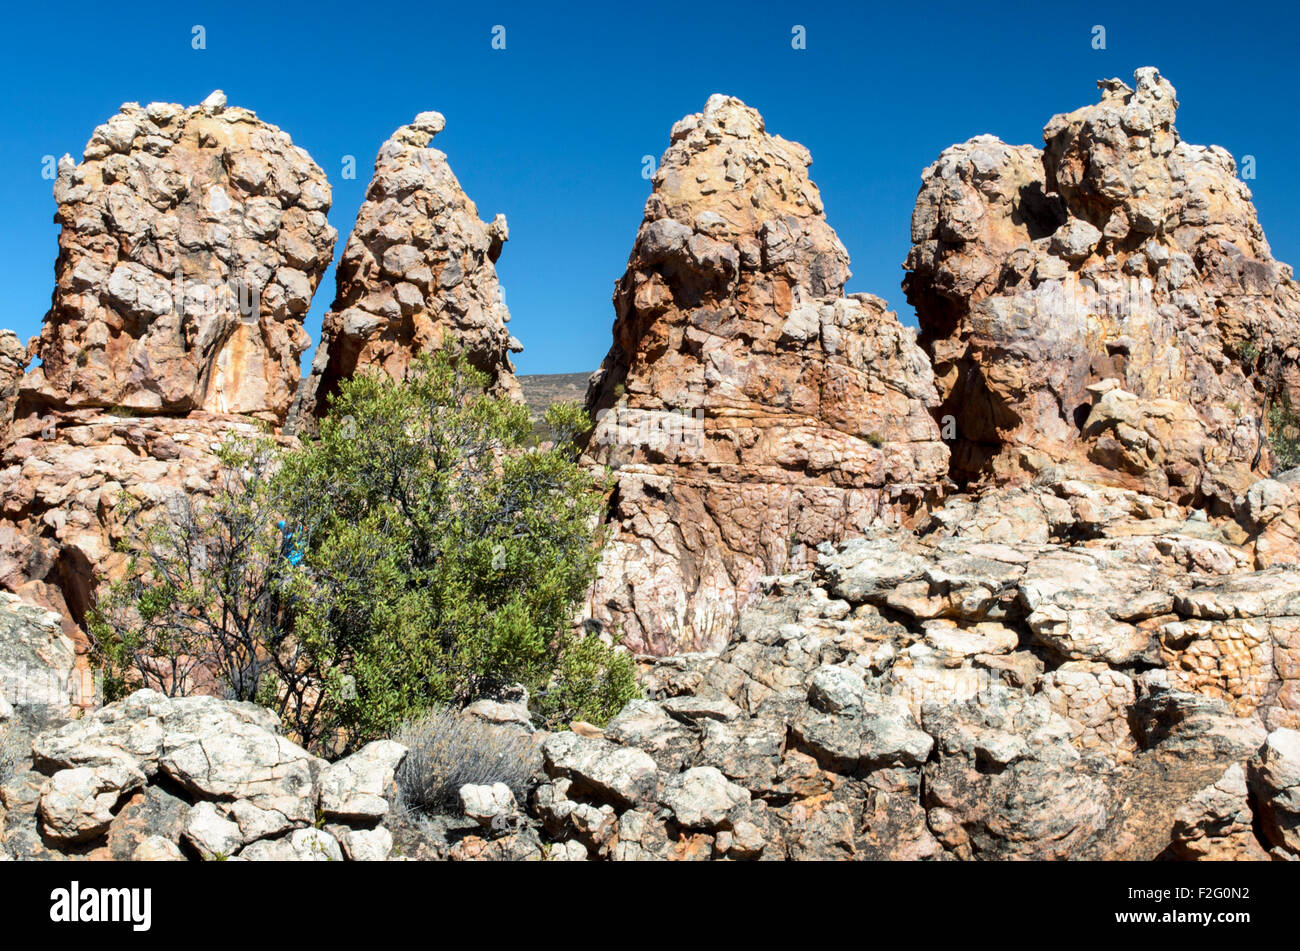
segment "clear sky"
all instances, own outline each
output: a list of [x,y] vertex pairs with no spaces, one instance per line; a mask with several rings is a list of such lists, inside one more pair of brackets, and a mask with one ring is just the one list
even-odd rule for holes
[[[448,127],[436,140],[484,219],[505,212],[512,237],[497,265],[525,352],[516,358],[523,373],[591,371],[610,345],[612,285],[623,271],[650,185],[642,176],[642,156],[663,153],[672,124],[718,91],[737,96],[764,113],[768,130],[808,146],[829,219],[853,257],[850,290],[879,293],[913,323],[899,287],[919,173],[947,146],[981,133],[1041,146],[1041,128],[1051,116],[1095,101],[1095,80],[1154,64],[1175,84],[1182,104],[1177,124],[1183,139],[1255,156],[1257,178],[1249,183],[1276,258],[1300,264],[1300,197],[1297,51],[1300,17],[1293,6],[1270,3],[852,3],[641,0],[606,4],[315,2],[117,4],[69,2],[10,4],[0,34],[0,119],[5,135],[0,157],[0,282],[6,290],[0,323],[27,337],[36,333],[51,298],[57,236],[50,182],[41,176],[44,155],[79,157],[91,131],[127,101],[197,103],[215,88],[288,132],[326,171],[335,189],[331,221],[340,232],[336,260],[363,197],[375,153],[390,132],[424,109],[444,112]],[[332,268],[319,289],[306,327],[315,339],[335,288]],[[492,49],[493,27],[505,26],[505,50]],[[794,26],[805,27],[806,49],[791,48]],[[195,25],[205,28],[206,50],[191,48]],[[347,155],[356,156],[357,178],[341,178]],[[1096,25],[1105,27],[1106,49],[1092,48]]]

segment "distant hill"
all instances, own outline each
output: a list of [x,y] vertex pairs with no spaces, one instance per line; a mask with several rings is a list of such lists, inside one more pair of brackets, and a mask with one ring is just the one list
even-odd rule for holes
[[550,406],[558,402],[575,402],[581,405],[585,399],[590,373],[572,373],[568,374],[548,374],[520,375],[516,377],[521,387],[524,399],[535,422],[540,420]]

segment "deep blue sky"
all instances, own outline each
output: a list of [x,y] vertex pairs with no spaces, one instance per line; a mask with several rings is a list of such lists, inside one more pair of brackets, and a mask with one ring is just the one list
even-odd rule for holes
[[[333,185],[338,257],[361,202],[377,148],[393,129],[428,108],[445,113],[448,129],[436,139],[484,219],[504,211],[512,233],[498,266],[517,335],[528,349],[516,359],[521,373],[591,371],[609,348],[612,286],[624,267],[650,185],[641,175],[643,154],[661,155],[673,123],[718,91],[736,95],[764,113],[769,131],[809,146],[829,219],[853,257],[851,291],[877,292],[912,320],[898,284],[920,172],[948,145],[987,131],[1010,142],[1041,144],[1041,129],[1050,116],[1096,101],[1095,80],[1155,64],[1178,88],[1183,139],[1256,156],[1257,178],[1250,185],[1275,257],[1300,263],[1300,132],[1294,114],[1300,91],[1295,45],[1300,17],[1289,4],[1081,4],[650,2],[601,5],[469,2],[420,4],[316,2],[294,11],[276,2],[138,5],[76,2],[10,5],[0,45],[0,121],[6,136],[0,155],[0,283],[6,290],[0,323],[27,337],[37,332],[51,295],[57,235],[50,182],[40,176],[43,155],[80,154],[93,128],[126,101],[197,103],[215,88],[285,130],[324,167]],[[307,325],[314,340],[334,289],[333,269],[324,278]],[[341,179],[342,156],[356,155],[357,179]],[[190,49],[194,24],[206,27],[207,50]],[[1094,24],[1106,26],[1107,50],[1090,47]],[[806,27],[807,50],[791,49],[791,28]],[[491,30],[506,26],[506,50],[491,49]]]

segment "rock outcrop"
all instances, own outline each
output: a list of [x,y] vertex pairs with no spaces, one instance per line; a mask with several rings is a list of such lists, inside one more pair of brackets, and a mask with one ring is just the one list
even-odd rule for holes
[[0,592],[0,727],[28,741],[42,727],[70,716],[75,707],[95,702],[93,679],[83,677],[78,667],[74,641],[64,632],[64,620],[60,615],[26,602],[6,592]]
[[256,415],[278,424],[283,421],[299,382],[298,359],[310,342],[301,324],[319,279],[332,258],[335,233],[326,220],[332,194],[324,173],[285,133],[245,109],[226,106],[224,96],[216,92],[199,106],[130,103],[93,133],[80,164],[61,160],[55,190],[61,234],[53,302],[33,354],[41,361],[22,384],[24,415],[29,411],[118,407],[138,413],[178,414],[194,411]]
[[587,404],[598,420],[587,447],[587,461],[616,470],[609,517],[613,532],[590,601],[589,612],[635,649],[658,653],[723,646],[739,612],[755,597],[757,577],[807,563],[808,546],[857,534],[877,519],[904,521],[933,493],[947,470],[947,453],[928,411],[936,399],[929,367],[913,338],[878,297],[842,294],[849,273],[847,253],[826,221],[818,191],[806,174],[811,158],[803,146],[766,134],[760,114],[734,98],[712,96],[703,111],[678,122],[658,170],[626,272],[615,289],[614,345],[592,381]]
[[126,558],[116,547],[126,536],[126,501],[145,514],[177,493],[207,494],[221,468],[215,452],[229,436],[251,437],[282,425],[300,381],[299,356],[310,342],[302,324],[318,281],[332,258],[335,232],[326,219],[332,193],[323,172],[287,134],[215,93],[198,106],[129,104],[93,133],[80,164],[64,158],[54,189],[61,229],[53,305],[30,352],[41,364],[16,381],[28,359],[12,334],[0,337],[0,402],[8,407],[0,451],[0,586],[62,614],[67,634],[85,651],[84,620],[98,583],[115,575]]
[[0,333],[0,448],[7,444],[9,440],[10,428],[17,401],[19,389],[28,362],[26,349],[14,332],[3,329]]
[[505,328],[510,317],[493,267],[509,234],[504,214],[485,224],[448,165],[446,155],[428,144],[446,126],[442,114],[427,111],[396,131],[380,148],[369,188],[337,270],[337,295],[323,322],[323,330],[310,377],[304,382],[292,429],[325,412],[328,399],[342,381],[365,367],[378,368],[400,379],[415,355],[443,346],[444,335],[463,350],[471,363],[488,374],[496,391],[516,399],[520,396],[509,354],[523,349]]
[[1227,514],[1236,498],[1270,467],[1266,410],[1271,401],[1300,397],[1300,297],[1290,268],[1273,260],[1246,187],[1226,150],[1182,143],[1175,128],[1176,91],[1155,69],[1137,71],[1134,89],[1117,80],[1102,81],[1102,102],[1052,119],[1044,130],[1045,149],[1009,146],[988,135],[947,149],[925,173],[913,218],[905,290],[919,317],[922,345],[933,359],[944,415],[956,422],[952,472],[958,480],[1024,481],[1049,468]]
[[52,422],[37,417],[16,421],[11,441],[0,460],[0,585],[24,598],[64,614],[67,630],[83,651],[87,644],[82,628],[99,582],[116,576],[128,557],[118,546],[129,536],[131,517],[149,519],[156,508],[179,494],[210,495],[223,469],[216,453],[228,438],[257,439],[265,435],[262,425],[249,418],[192,412],[184,416],[137,416],[77,410],[56,413]]
[[0,842],[13,857],[23,859],[74,858],[149,859],[340,860],[344,857],[387,858],[392,838],[373,828],[387,813],[394,773],[407,751],[395,743],[373,744],[334,764],[326,763],[281,736],[275,716],[261,707],[207,697],[169,698],[145,689],[62,727],[41,733],[32,744],[29,768],[0,785]]
[[458,810],[425,817],[398,806],[403,746],[383,740],[329,765],[283,739],[265,710],[206,698],[168,700],[147,690],[34,739],[29,766],[0,788],[6,811],[0,846],[18,857],[371,858],[586,860],[1260,859],[1296,857],[1299,708],[1293,632],[1300,580],[1292,569],[1253,570],[1250,555],[1197,512],[1129,490],[1066,482],[956,496],[912,530],[879,528],[840,545],[824,544],[809,570],[761,579],[761,600],[743,613],[725,649],[642,659],[643,698],[631,702],[604,727],[533,733],[522,705],[488,702],[465,712],[532,738],[541,764],[523,791],[487,781],[461,787]]
[[[60,167],[60,284],[43,334],[30,350],[0,333],[0,402],[8,408],[0,489],[0,584],[28,600],[0,592],[0,859],[275,860],[1300,859],[1300,474],[1274,471],[1266,435],[1269,401],[1300,398],[1300,298],[1288,268],[1274,261],[1228,155],[1177,140],[1174,89],[1153,70],[1138,71],[1136,89],[1106,81],[1101,104],[1050,121],[1044,151],[981,137],[946,151],[927,172],[917,207],[906,289],[922,320],[920,345],[876,296],[843,294],[849,259],[826,221],[804,148],[767,134],[756,111],[720,95],[675,127],[615,302],[614,345],[587,393],[597,417],[583,460],[613,469],[609,541],[588,606],[591,616],[637,651],[642,692],[605,725],[536,732],[523,702],[483,699],[461,712],[520,741],[509,785],[486,763],[432,816],[401,796],[416,759],[403,744],[381,739],[331,764],[290,741],[267,709],[206,697],[169,698],[149,690],[70,719],[85,690],[82,623],[97,582],[117,570],[125,511],[213,490],[221,439],[285,421],[305,306],[329,251],[318,169],[278,131],[212,97],[202,107],[130,106],[94,134],[82,165]],[[290,425],[310,425],[339,381],[369,365],[401,377],[415,354],[454,339],[505,395],[518,395],[493,263],[506,236],[503,218],[485,226],[431,142],[443,118],[426,112],[387,141],[339,273],[339,291],[312,376],[300,386]],[[166,311],[156,279],[174,264],[192,280],[264,278],[255,322]],[[951,457],[939,421],[956,425]]]

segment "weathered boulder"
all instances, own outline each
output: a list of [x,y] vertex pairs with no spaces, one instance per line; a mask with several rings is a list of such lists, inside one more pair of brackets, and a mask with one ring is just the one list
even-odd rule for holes
[[38,765],[60,769],[127,764],[151,779],[161,773],[197,798],[229,802],[243,798],[259,808],[280,814],[291,822],[314,822],[320,795],[320,775],[326,764],[280,735],[278,723],[269,711],[251,704],[226,702],[207,696],[167,698],[153,691],[143,690],[37,738],[33,750]]
[[644,752],[638,749],[618,746],[606,740],[583,737],[571,732],[564,732],[547,737],[543,745],[544,765],[548,775],[566,777],[581,789],[589,789],[624,806],[634,806],[653,797],[658,787],[658,775],[654,761]]
[[86,681],[77,670],[74,641],[64,633],[64,621],[60,615],[24,601],[6,592],[0,592],[0,708],[9,712],[1,718],[29,739],[35,731],[51,722],[68,717],[78,704],[93,702],[93,696],[87,696]]
[[1300,731],[1283,728],[1272,732],[1249,764],[1249,782],[1258,804],[1257,808],[1264,836],[1271,845],[1292,856],[1300,856]]
[[171,698],[144,689],[55,729],[44,730],[32,744],[32,769],[0,778],[0,842],[17,857],[32,859],[75,857],[151,860],[196,859],[301,860],[384,860],[394,848],[385,795],[406,748],[380,740],[330,765],[283,738],[275,715],[255,705],[201,696]]
[[660,794],[660,802],[671,811],[675,819],[681,826],[694,829],[715,830],[733,825],[738,811],[750,802],[750,794],[746,789],[731,782],[715,767],[705,766],[691,768],[674,775]]
[[321,808],[326,817],[350,820],[380,820],[389,810],[388,792],[397,769],[407,754],[407,747],[389,740],[379,740],[366,745],[356,752],[326,767],[321,776]]
[[313,828],[294,829],[288,836],[279,839],[258,841],[244,848],[239,854],[239,858],[248,861],[343,861],[343,855],[339,842],[325,831]]
[[180,848],[174,842],[160,835],[151,835],[139,844],[131,856],[131,861],[185,861],[185,857]]
[[1117,80],[1103,81],[1101,103],[1052,118],[1044,130],[1045,150],[1008,146],[986,135],[949,149],[925,172],[914,215],[905,289],[921,324],[920,342],[933,359],[942,404],[938,412],[954,423],[953,474],[960,480],[1024,481],[1049,467],[1227,514],[1235,498],[1270,467],[1265,423],[1269,402],[1299,395],[1300,295],[1289,267],[1273,260],[1246,187],[1227,151],[1182,143],[1174,126],[1175,89],[1152,68],[1136,72],[1134,89]]
[[1175,813],[1170,852],[1174,858],[1196,861],[1254,861],[1267,859],[1267,855],[1254,836],[1252,826],[1254,819],[1250,808],[1245,773],[1241,765],[1237,763],[1230,767],[1219,780],[1199,792]]
[[94,767],[81,767],[59,770],[46,783],[41,792],[40,807],[43,834],[50,839],[63,843],[74,843],[93,838],[103,833],[113,821],[116,806],[126,794],[144,785],[145,775],[124,759]]
[[804,147],[766,133],[761,115],[737,100],[716,94],[701,112],[679,121],[659,166],[626,272],[615,289],[614,344],[591,383],[587,406],[598,419],[586,448],[588,462],[616,470],[608,520],[614,527],[589,604],[589,612],[635,649],[657,653],[722,647],[740,611],[755,599],[758,577],[806,564],[811,546],[860,532],[873,521],[906,519],[932,493],[947,471],[947,453],[928,409],[936,400],[928,362],[882,299],[867,295],[842,296],[849,273],[847,254],[825,218],[820,196],[806,173],[812,158]]
[[389,830],[381,826],[371,829],[347,829],[338,834],[337,839],[344,855],[350,861],[386,861],[393,852],[393,838]]
[[496,392],[518,399],[520,395],[509,354],[523,349],[505,328],[510,318],[494,265],[509,234],[503,214],[488,223],[480,221],[475,205],[465,194],[442,152],[428,145],[446,125],[442,114],[427,111],[396,131],[379,149],[373,177],[337,270],[337,295],[323,322],[322,338],[289,429],[312,425],[315,417],[323,415],[340,382],[362,369],[375,368],[401,379],[415,355],[449,345],[462,348],[469,361],[488,375]]
[[240,825],[226,818],[212,802],[203,801],[196,804],[191,810],[187,820],[184,835],[185,841],[198,852],[203,860],[224,860],[234,854],[246,841]]
[[498,822],[516,813],[516,803],[513,793],[505,783],[498,782],[490,784],[468,784],[461,786],[458,792],[463,814],[484,826],[491,826],[494,821]]
[[335,233],[326,220],[332,193],[323,171],[284,132],[245,109],[225,106],[225,97],[216,92],[198,106],[129,103],[92,134],[79,165],[64,156],[55,185],[56,221],[62,225],[54,298],[33,354],[42,362],[23,380],[19,416],[55,409],[122,407],[132,411],[173,414],[194,411],[253,414],[282,423],[299,381],[298,358],[310,343],[301,325],[319,279],[332,258]]

